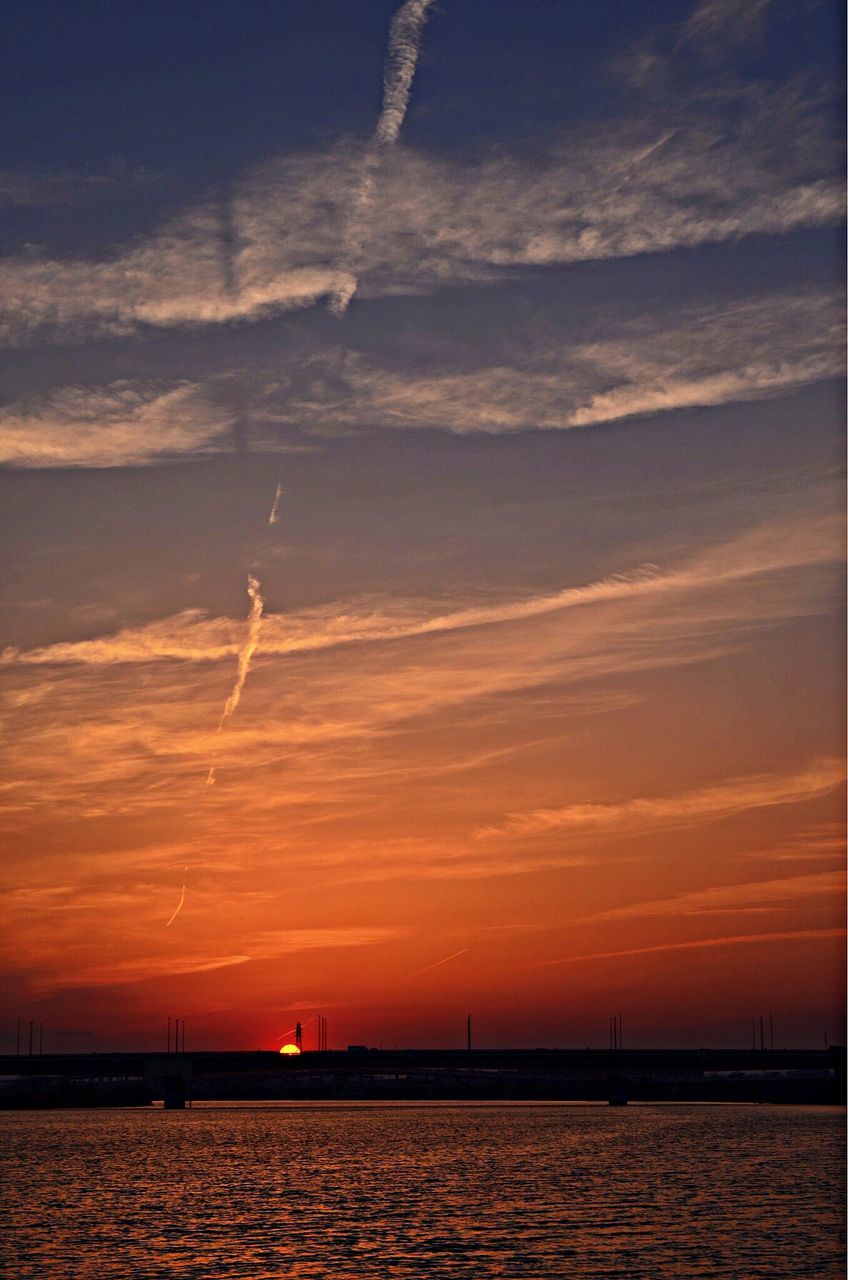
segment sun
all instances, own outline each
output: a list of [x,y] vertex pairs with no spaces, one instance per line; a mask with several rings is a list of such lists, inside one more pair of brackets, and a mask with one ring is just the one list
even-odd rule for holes
[[279,1051],[282,1055],[299,1055],[301,1051],[299,1047],[295,1044],[289,1043],[282,1046]]

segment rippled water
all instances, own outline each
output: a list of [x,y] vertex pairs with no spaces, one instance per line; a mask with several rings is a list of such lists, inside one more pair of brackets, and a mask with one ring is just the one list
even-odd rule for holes
[[320,1106],[200,1109],[189,1111],[81,1111],[0,1113],[0,1169],[7,1226],[0,1239],[5,1276],[97,1280],[121,1277],[367,1278],[506,1277],[535,1280],[559,1277],[731,1278],[741,1280],[842,1276],[842,1112],[825,1108],[737,1107],[423,1106]]

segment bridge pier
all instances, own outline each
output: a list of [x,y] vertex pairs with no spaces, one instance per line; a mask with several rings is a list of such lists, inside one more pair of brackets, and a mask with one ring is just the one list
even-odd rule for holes
[[608,1102],[610,1106],[622,1107],[628,1105],[630,1090],[630,1084],[628,1080],[622,1077],[612,1077],[607,1080]]
[[190,1080],[193,1074],[193,1062],[190,1057],[180,1054],[147,1056],[144,1062],[144,1075],[146,1079],[154,1080],[161,1085],[164,1110],[180,1110],[185,1108],[189,1095]]
[[188,1096],[187,1080],[183,1077],[167,1077],[162,1080],[164,1110],[176,1110],[185,1109]]

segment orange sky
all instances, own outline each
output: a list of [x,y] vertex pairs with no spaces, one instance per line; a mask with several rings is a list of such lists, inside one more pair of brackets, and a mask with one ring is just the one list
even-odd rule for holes
[[[610,1011],[623,1011],[631,1042],[746,1042],[751,1016],[774,1011],[785,1039],[816,1042],[838,1028],[843,879],[840,856],[842,778],[830,640],[821,665],[820,613],[833,599],[839,527],[811,501],[807,509],[763,520],[642,569],[635,557],[595,580],[566,575],[538,590],[456,591],[447,599],[359,596],[301,608],[285,607],[299,546],[295,520],[254,532],[265,611],[239,706],[217,731],[248,632],[246,593],[240,619],[181,613],[80,638],[7,651],[6,910],[6,962],[14,976],[9,1010],[53,1026],[55,1047],[72,1047],[78,1030],[110,1043],[156,1039],[168,1015],[185,1017],[193,1044],[274,1044],[296,1018],[325,1013],[332,1043],[460,1043],[471,1010],[479,1043],[602,1044]],[[550,548],[546,573],[556,572],[557,547]],[[216,785],[205,786],[214,753]]]

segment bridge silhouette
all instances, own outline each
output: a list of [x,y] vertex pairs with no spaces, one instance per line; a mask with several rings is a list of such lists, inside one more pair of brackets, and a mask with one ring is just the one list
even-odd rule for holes
[[839,1103],[844,1102],[845,1050],[697,1049],[626,1050],[498,1049],[370,1049],[353,1047],[345,1051],[317,1050],[289,1056],[270,1051],[215,1051],[0,1055],[0,1075],[25,1080],[34,1106],[62,1083],[88,1086],[96,1106],[97,1090],[111,1083],[137,1081],[151,1098],[162,1098],[166,1109],[182,1109],[193,1098],[454,1098],[599,1100],[621,1105],[629,1101],[733,1101]]

